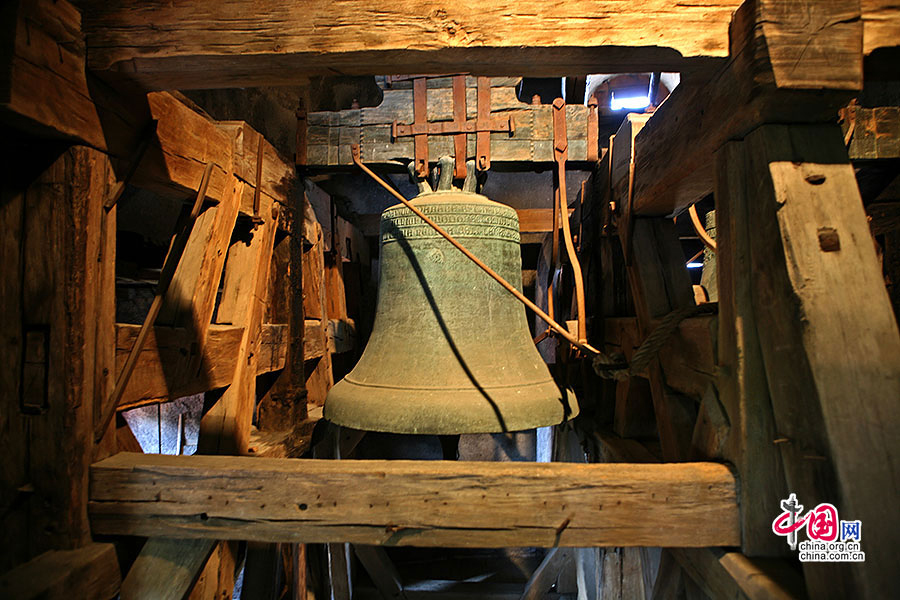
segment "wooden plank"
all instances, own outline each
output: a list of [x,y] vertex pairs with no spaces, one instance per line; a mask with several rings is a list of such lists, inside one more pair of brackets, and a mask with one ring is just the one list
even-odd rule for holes
[[235,457],[120,454],[93,465],[91,487],[91,522],[94,533],[134,535],[173,535],[270,541],[349,542],[384,545],[429,545],[455,547],[637,545],[685,546],[732,545],[739,543],[735,483],[727,466],[710,463],[653,465],[418,462],[402,461],[305,460]]
[[[835,126],[765,126],[746,137],[746,179],[757,183],[748,189],[748,226],[752,232],[753,302],[763,326],[758,331],[778,433],[789,442],[779,444],[790,489],[805,505],[831,501],[845,518],[877,523],[866,535],[867,561],[851,565],[804,563],[811,596],[848,593],[863,597],[884,597],[894,586],[889,548],[894,542],[891,532],[900,529],[900,513],[884,512],[879,498],[900,494],[900,464],[895,435],[900,422],[900,361],[900,336],[873,247],[852,166],[848,162],[839,127]],[[866,297],[866,311],[858,311],[859,296]]]
[[207,200],[220,201],[231,195],[234,188],[231,175],[233,144],[232,137],[220,129],[211,118],[192,109],[183,99],[166,92],[147,93],[147,101],[152,118],[158,121],[155,137],[140,163],[132,178],[132,183],[167,197],[182,199],[194,196],[207,163],[211,161],[214,165],[207,191]]
[[851,105],[841,110],[842,121],[841,125],[845,140],[849,139],[848,153],[851,160],[868,160],[873,159],[896,158],[900,157],[900,107],[882,107],[866,108],[855,105]]
[[192,600],[218,600],[232,598],[235,584],[235,571],[238,549],[236,542],[219,542],[214,548],[187,599]]
[[540,564],[527,581],[525,588],[520,600],[540,600],[546,597],[547,593],[556,582],[561,570],[567,562],[573,559],[573,551],[568,548],[553,547],[549,550]]
[[264,203],[262,211],[264,222],[251,235],[251,240],[238,240],[229,251],[222,297],[217,314],[217,321],[243,326],[243,335],[237,355],[237,364],[232,383],[219,400],[201,420],[202,451],[209,452],[216,448],[223,454],[246,454],[249,438],[252,412],[256,401],[256,369],[258,361],[259,332],[263,315],[269,269],[277,223],[277,212],[271,203]]
[[[260,191],[281,204],[290,205],[297,179],[295,165],[282,156],[275,147],[258,132],[244,121],[219,121],[217,126],[232,135],[234,142],[234,174],[252,188],[260,187]],[[261,183],[257,181],[257,161],[260,142],[262,146],[262,160]],[[242,206],[242,211],[246,214],[251,214],[247,206]]]
[[3,358],[8,360],[2,383],[3,432],[0,448],[4,456],[2,529],[17,542],[0,549],[0,568],[5,570],[49,550],[76,548],[91,542],[86,510],[87,469],[92,457],[97,302],[102,288],[100,266],[102,201],[110,183],[111,168],[106,155],[84,147],[74,147],[44,158],[47,169],[35,176],[33,163],[28,164],[25,177],[15,157],[6,164],[0,221],[8,227],[3,237],[4,265],[0,296],[4,301]]
[[195,4],[189,14],[176,6],[148,6],[134,1],[112,5],[96,1],[84,3],[90,68],[99,71],[115,70],[151,89],[221,88],[297,84],[301,77],[317,74],[421,73],[425,64],[430,72],[502,75],[556,76],[560,73],[591,73],[599,63],[615,71],[679,70],[702,57],[724,57],[728,54],[727,35],[731,13],[740,3],[736,0],[714,0],[686,6],[667,0],[631,6],[609,0],[568,2],[551,8],[539,1],[501,2],[489,6],[439,5],[429,0],[405,0],[400,6],[355,1],[338,7],[311,6],[300,14],[290,2],[274,0],[263,7],[243,0],[231,0],[225,7],[212,3]]
[[166,600],[181,600],[187,597],[197,581],[202,568],[206,563],[216,545],[215,540],[199,539],[187,539],[179,540],[150,538],[145,544],[136,560],[129,570],[122,584],[121,597],[125,600],[153,599]]
[[[542,233],[552,231],[553,219],[552,221],[553,208],[547,209],[516,209],[519,221],[519,228],[521,233]],[[570,216],[574,211],[574,207],[568,210]]]
[[[243,334],[243,327],[216,324],[210,326],[207,346],[202,369],[194,375],[185,372],[181,367],[185,355],[189,352],[194,338],[189,330],[180,328],[155,327],[148,336],[146,344],[140,355],[135,371],[126,389],[119,409],[124,410],[152,402],[172,399],[225,387],[232,382],[237,361],[237,355]],[[260,334],[256,375],[284,368],[287,342],[284,333],[285,325],[275,324],[263,324]],[[140,328],[140,325],[116,323],[116,352],[118,369],[123,365]]]
[[[713,153],[729,139],[739,139],[761,123],[804,123],[833,121],[837,109],[846,104],[853,91],[862,89],[862,24],[859,18],[859,3],[849,0],[788,2],[784,0],[753,0],[747,2],[736,12],[731,30],[731,50],[729,64],[703,85],[681,84],[659,107],[636,138],[634,194],[634,210],[639,215],[666,215],[676,213],[713,191]],[[679,156],[677,161],[667,160],[672,156]]]
[[900,38],[900,7],[890,0],[860,0],[863,24],[863,53],[868,55],[878,48],[887,47],[896,47]]
[[38,2],[26,1],[3,3],[3,38],[11,47],[5,50],[6,57],[0,78],[0,108],[4,121],[35,134],[79,141],[101,149],[106,148],[100,116],[91,96],[84,70],[85,49],[81,31],[81,16],[78,10],[67,1],[42,0]]
[[328,348],[327,335],[323,329],[320,319],[307,319],[305,322],[304,347],[304,358],[309,361],[320,358],[326,353]]
[[379,546],[353,545],[353,550],[366,570],[378,590],[385,600],[397,599],[406,600],[399,574],[396,568],[390,560],[383,548]]
[[756,201],[747,194],[754,184],[746,171],[747,151],[740,142],[729,142],[716,155],[717,270],[719,299],[718,354],[719,372],[717,387],[732,433],[722,453],[742,474],[742,548],[747,554],[776,556],[785,553],[785,545],[771,536],[772,506],[755,499],[786,497],[787,489],[780,452],[773,442],[778,438],[757,330],[765,324],[757,313],[752,302],[752,288],[757,285],[751,262],[751,245],[755,231],[749,224],[747,215],[749,204]]
[[190,334],[188,352],[179,363],[185,371],[184,377],[188,379],[198,375],[203,378],[203,372],[210,367],[207,352],[208,334],[216,302],[225,259],[238,213],[238,202],[244,184],[232,176],[232,189],[217,206],[210,206],[199,215],[193,226],[156,320],[156,325],[183,328]]
[[30,561],[0,575],[0,597],[20,600],[60,600],[72,598],[112,598],[118,595],[121,579],[115,548],[112,544],[92,543],[76,550],[50,551],[43,553]]

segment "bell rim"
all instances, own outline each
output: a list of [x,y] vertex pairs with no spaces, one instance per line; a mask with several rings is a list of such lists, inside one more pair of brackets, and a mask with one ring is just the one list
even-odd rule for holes
[[[359,430],[389,433],[434,435],[488,433],[503,433],[528,430],[563,423],[579,415],[579,407],[574,393],[566,388],[564,398],[553,380],[536,385],[509,386],[499,389],[482,388],[484,392],[492,392],[493,408],[477,388],[455,391],[444,389],[429,391],[409,389],[405,392],[357,384],[344,378],[329,391],[324,406],[324,419],[339,425]],[[440,397],[440,403],[428,400],[433,397]],[[503,418],[503,423],[497,416],[498,410]]]

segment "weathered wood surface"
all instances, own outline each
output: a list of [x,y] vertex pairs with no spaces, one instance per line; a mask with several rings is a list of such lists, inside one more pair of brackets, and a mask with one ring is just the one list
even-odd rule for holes
[[862,23],[859,17],[859,3],[851,0],[788,2],[784,0],[752,0],[744,3],[735,15],[731,30],[731,53],[728,65],[703,85],[681,84],[659,107],[635,139],[634,211],[640,215],[665,215],[675,213],[709,194],[713,188],[713,153],[729,139],[739,139],[761,123],[804,123],[833,121],[837,111],[862,85]]
[[[38,2],[5,2],[2,11],[5,43],[11,44],[9,62],[4,61],[3,71],[0,77],[0,105],[3,109],[3,116],[28,130],[68,138],[79,138],[96,147],[103,148],[105,143],[99,116],[90,95],[84,73],[84,46],[81,34],[81,16],[77,9],[67,2],[54,2],[47,0]],[[62,41],[75,42],[61,46]]]
[[[184,358],[194,341],[191,331],[181,328],[155,327],[150,333],[139,357],[135,372],[125,390],[119,411],[164,399],[170,400],[227,386],[232,382],[237,361],[237,354],[243,333],[243,327],[213,324],[210,328],[204,359],[199,370],[195,372],[187,371]],[[257,375],[283,368],[287,343],[283,324],[264,324],[260,330],[259,351],[257,362]],[[117,368],[122,368],[139,330],[139,325],[117,323],[116,328],[116,348]]]
[[718,549],[695,549],[680,548],[668,550],[691,578],[709,598],[727,598],[757,600],[797,600],[807,597],[801,574],[783,560],[763,559],[751,559],[740,553]]
[[851,105],[841,110],[841,126],[844,137],[848,142],[848,153],[851,160],[861,160],[895,158],[900,157],[900,107],[891,106],[867,108]]
[[[751,555],[777,555],[787,553],[781,539],[773,539],[770,528],[775,498],[786,498],[787,488],[780,452],[773,442],[778,439],[757,329],[764,326],[752,303],[752,289],[757,284],[751,262],[751,245],[756,232],[748,223],[749,205],[756,201],[746,193],[754,185],[746,172],[747,151],[741,142],[729,142],[716,154],[717,268],[719,301],[718,360],[719,365],[717,386],[732,432],[723,451],[724,457],[732,463],[742,475],[741,481],[743,550]],[[770,504],[759,502],[759,498],[770,498]]]
[[[353,165],[349,145],[359,143],[362,161],[375,164],[395,165],[415,157],[413,136],[392,138],[391,123],[396,122],[401,125],[413,123],[413,89],[384,89],[383,101],[377,107],[331,112],[309,113],[308,118],[307,165],[315,167]],[[493,118],[513,118],[515,133],[497,132],[490,133],[492,162],[553,162],[553,142],[552,109],[549,105],[533,105],[519,101],[516,95],[516,80],[509,78],[491,78],[491,114]],[[579,103],[566,106],[569,161],[587,161],[588,108]],[[452,90],[445,85],[449,78],[427,79],[427,121],[432,122],[453,121],[454,113]],[[433,162],[443,155],[455,156],[454,134],[428,135],[428,155]],[[466,118],[473,121],[477,115],[477,95],[475,77],[467,77]],[[476,151],[476,133],[468,133],[465,154],[474,159]]]
[[229,175],[231,191],[225,193],[219,205],[207,207],[195,221],[164,298],[162,306],[155,322],[156,325],[183,328],[189,332],[191,338],[187,353],[181,362],[187,370],[188,376],[199,372],[207,366],[206,349],[210,325],[215,307],[224,264],[238,212],[238,203],[244,183]]
[[[896,435],[900,422],[900,336],[881,274],[854,176],[838,126],[773,126],[760,127],[745,139],[745,165],[740,168],[750,185],[731,189],[747,194],[747,223],[751,235],[752,303],[761,324],[757,329],[778,435],[787,442],[779,444],[789,489],[806,505],[832,501],[843,518],[879,523],[866,533],[866,562],[853,564],[803,564],[811,597],[854,596],[876,598],[891,594],[896,582],[891,552],[900,513],[885,510],[881,498],[900,496]],[[859,311],[858,297],[866,297],[866,311]]]
[[354,552],[364,567],[378,590],[385,600],[408,600],[403,591],[403,585],[396,568],[382,547],[356,544],[352,546]]
[[195,2],[190,9],[177,5],[92,1],[84,3],[90,69],[122,73],[151,89],[225,88],[298,83],[299,78],[314,74],[431,73],[472,72],[479,75],[506,75],[555,76],[564,73],[591,73],[599,63],[614,71],[680,70],[703,57],[724,57],[728,54],[728,25],[739,0],[711,0],[689,5],[663,0],[627,5],[609,0],[583,0],[549,5],[538,0],[512,2],[439,4],[428,0],[408,0],[391,4],[351,1],[338,5],[312,4],[299,11],[287,0],[271,0],[261,5],[244,0],[230,0],[225,3]]
[[95,533],[242,539],[265,541],[343,541],[383,545],[458,546],[528,546],[653,545],[684,546],[731,545],[739,544],[735,482],[727,467],[709,462],[672,465],[635,465],[520,464],[394,461],[341,461],[199,456],[186,457],[122,454],[93,465],[91,495],[92,528]]
[[900,43],[900,7],[892,0],[860,0],[863,24],[863,53],[868,55],[879,48],[888,47],[897,47]]
[[122,600],[182,600],[190,593],[199,578],[201,570],[208,560],[216,545],[215,540],[198,539],[175,540],[171,539],[149,538],[145,544],[136,560],[129,570],[122,584],[121,593]]
[[0,597],[18,600],[63,600],[72,598],[103,599],[116,597],[121,583],[120,570],[114,546],[109,544],[92,543],[76,550],[48,551],[0,576]]
[[233,187],[231,179],[233,143],[229,133],[218,128],[215,122],[207,116],[193,110],[180,99],[167,92],[156,92],[146,95],[152,118],[157,121],[155,137],[140,163],[132,181],[134,185],[148,189],[168,197],[187,198],[195,194],[207,162],[214,163],[207,191],[207,198],[212,201],[219,201],[232,193]]
[[[252,188],[251,192],[258,187],[262,193],[286,206],[292,206],[290,200],[295,191],[296,171],[293,162],[285,159],[271,143],[246,123],[242,121],[222,121],[217,123],[218,127],[233,136],[233,162],[234,174]],[[241,205],[241,211],[245,214],[252,214],[252,193],[244,195],[245,200]],[[261,185],[257,180],[258,161],[260,144],[262,145]],[[246,200],[251,201],[249,205]]]
[[260,332],[263,318],[270,264],[277,224],[277,207],[265,195],[261,200],[261,224],[248,235],[234,243],[229,250],[221,300],[215,317],[220,324],[228,323],[242,327],[243,331],[237,354],[236,368],[232,382],[218,401],[204,416],[201,422],[200,450],[206,453],[233,454],[245,454],[248,446],[252,413],[256,402],[256,378],[259,359]]
[[0,376],[2,427],[0,451],[4,457],[0,482],[0,530],[6,542],[0,548],[0,569],[5,570],[49,550],[76,548],[91,541],[86,511],[88,470],[92,453],[97,304],[102,286],[100,265],[102,201],[111,183],[112,171],[108,158],[101,152],[78,146],[44,159],[45,171],[35,175],[35,163],[21,164],[14,155],[4,163],[0,205],[0,223],[5,228],[0,247],[5,267],[0,272],[0,301],[5,315],[0,321],[0,357],[5,365]]

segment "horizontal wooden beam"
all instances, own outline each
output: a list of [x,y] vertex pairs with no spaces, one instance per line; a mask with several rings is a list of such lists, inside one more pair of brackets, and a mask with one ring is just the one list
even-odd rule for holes
[[121,576],[115,548],[112,544],[93,543],[75,550],[48,551],[0,576],[0,597],[21,600],[63,600],[73,598],[112,598],[117,596],[121,582]]
[[82,3],[89,50],[89,68],[100,71],[116,71],[152,89],[226,88],[298,83],[298,79],[313,74],[458,73],[546,76],[595,72],[599,64],[608,72],[683,70],[699,59],[728,56],[728,22],[741,0],[716,0],[690,5],[671,0],[627,4],[613,0],[580,0],[551,4],[537,0],[491,2],[438,3],[433,0],[404,0],[392,3],[355,0],[339,3],[307,3],[301,11],[289,0],[230,0],[224,3],[207,0],[186,5],[132,0],[114,3],[92,0]]
[[340,461],[237,457],[145,455],[123,453],[92,465],[89,508],[93,534],[239,539],[276,542],[346,542],[367,544],[460,547],[549,546],[655,546],[694,547],[740,544],[734,474],[725,466],[716,463],[642,464],[496,463],[436,461]]
[[[155,327],[149,334],[119,406],[120,410],[216,389],[229,385],[235,372],[237,351],[244,329],[240,327],[212,324],[210,329],[199,371],[195,373],[186,372],[191,360],[186,360],[196,345],[196,338],[188,328]],[[288,341],[285,334],[286,324],[264,324],[261,329],[260,355],[257,364],[257,375],[281,369],[284,365]],[[140,329],[140,325],[116,323],[116,354],[117,370],[122,368]]]

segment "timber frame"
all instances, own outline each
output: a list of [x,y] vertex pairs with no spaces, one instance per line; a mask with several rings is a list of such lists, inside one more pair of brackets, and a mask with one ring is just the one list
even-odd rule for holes
[[[7,45],[0,89],[0,118],[24,150],[6,165],[0,209],[4,263],[0,299],[9,318],[0,323],[5,465],[2,528],[12,543],[1,564],[0,591],[25,597],[102,596],[111,590],[151,598],[163,584],[179,597],[217,594],[233,585],[236,539],[287,544],[298,563],[308,542],[399,545],[665,546],[653,592],[662,597],[694,585],[709,597],[794,597],[783,541],[770,533],[778,501],[794,491],[808,506],[828,501],[864,524],[865,563],[802,565],[808,596],[884,598],[896,590],[895,558],[900,512],[884,508],[900,496],[900,465],[895,433],[900,427],[900,339],[837,113],[864,86],[863,69],[894,56],[900,43],[900,10],[881,0],[724,0],[679,7],[667,0],[628,10],[604,0],[570,2],[551,16],[540,2],[497,2],[485,15],[424,0],[405,0],[397,7],[355,0],[301,15],[285,0],[195,3],[196,19],[186,19],[181,4],[126,2],[21,0],[2,7]],[[670,217],[715,192],[718,224],[718,314],[685,320],[663,353],[616,391],[616,432],[578,432],[616,465],[492,465],[445,462],[298,461],[299,444],[332,382],[331,360],[349,323],[324,289],[341,271],[308,207],[294,165],[245,122],[216,122],[172,90],[300,83],[312,75],[434,72],[497,75],[587,73],[600,62],[613,71],[682,70],[685,80],[652,116],[629,116],[611,141],[581,199],[593,198],[595,213],[573,215],[593,240],[582,249],[623,257],[601,275],[610,282],[622,270],[635,311],[631,318],[598,308],[591,342],[631,355],[662,318],[695,302]],[[106,201],[120,181],[183,200],[196,194],[209,164],[205,204],[185,239],[185,249],[119,406],[108,405],[116,377],[138,334],[135,326],[115,323],[116,205]],[[201,423],[200,457],[139,456],[131,431],[106,413],[224,387]],[[112,546],[91,541],[97,534],[152,537],[122,582]],[[641,401],[653,412],[661,445],[660,457],[626,437]],[[278,376],[257,407],[257,375]],[[145,153],[136,153],[150,120],[157,124]],[[378,563],[379,554],[362,549],[361,561]],[[539,511],[527,502],[536,496],[547,500]],[[353,431],[333,443],[353,446]],[[372,38],[370,23],[390,29]],[[865,313],[852,299],[866,297]]]

